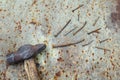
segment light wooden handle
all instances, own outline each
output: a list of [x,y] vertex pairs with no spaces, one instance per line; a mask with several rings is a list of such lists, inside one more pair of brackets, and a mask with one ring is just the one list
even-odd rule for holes
[[28,76],[28,80],[40,80],[37,70],[36,65],[34,59],[27,59],[29,60],[25,60],[24,63],[24,67],[26,72]]

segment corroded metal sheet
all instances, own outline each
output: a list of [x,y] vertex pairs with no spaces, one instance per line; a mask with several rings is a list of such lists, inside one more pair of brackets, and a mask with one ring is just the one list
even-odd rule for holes
[[[23,62],[15,65],[7,65],[5,56],[9,53],[14,51],[18,49],[21,45],[26,44],[32,44],[45,43],[47,46],[46,50],[44,51],[36,57],[36,61],[40,76],[42,80],[119,80],[120,78],[120,40],[120,23],[119,25],[120,18],[119,14],[120,12],[119,8],[120,2],[119,0],[0,0],[0,80],[28,80],[26,73],[24,69]],[[79,41],[84,39],[84,41],[80,42]]]

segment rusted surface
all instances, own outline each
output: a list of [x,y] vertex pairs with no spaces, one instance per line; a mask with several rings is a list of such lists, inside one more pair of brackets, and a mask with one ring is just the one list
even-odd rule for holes
[[[119,8],[120,0],[0,0],[0,80],[27,80],[27,75],[25,71],[22,63],[15,65],[6,65],[6,54],[16,50],[22,45],[27,44],[31,44],[46,43],[47,47],[46,51],[43,51],[44,54],[39,54],[36,58],[35,62],[39,65],[38,68],[40,76],[44,80],[93,80],[97,79],[102,80],[119,80],[120,72],[120,53],[119,55],[120,50],[120,46],[119,25],[120,27],[119,20]],[[74,43],[80,40],[85,38],[85,41],[79,44],[60,48],[52,48],[52,44],[61,44]],[[78,29],[73,30],[69,35],[65,36],[63,35],[68,32],[75,27],[79,28],[83,25],[86,20],[88,24],[78,33],[74,37],[73,35]],[[62,29],[69,19],[71,19],[70,23],[62,32],[59,36],[55,37],[53,36],[56,34]],[[96,32],[89,35],[87,33],[100,28],[96,35]],[[84,5],[73,12],[71,12],[82,4]],[[85,46],[81,46],[90,43],[88,42],[93,41],[91,44]],[[110,39],[101,43],[99,42],[106,39]],[[100,18],[97,20],[98,16]]]

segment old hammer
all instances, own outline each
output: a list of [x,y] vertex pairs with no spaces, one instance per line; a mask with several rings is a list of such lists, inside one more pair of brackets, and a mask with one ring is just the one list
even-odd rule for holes
[[34,60],[34,56],[35,56],[46,48],[46,45],[44,44],[39,44],[33,45],[27,44],[22,46],[17,50],[17,51],[7,55],[6,58],[7,56],[7,63],[10,64],[14,64],[18,63],[22,61],[24,61],[24,67],[26,72],[28,76],[28,80],[40,80],[37,70],[36,65]]

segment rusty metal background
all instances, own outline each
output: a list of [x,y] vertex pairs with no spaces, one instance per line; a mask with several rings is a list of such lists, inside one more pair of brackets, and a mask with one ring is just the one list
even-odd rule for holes
[[[6,54],[7,54],[18,49],[21,45],[26,44],[32,44],[43,43],[47,44],[47,49],[40,54],[36,57],[36,61],[39,71],[40,76],[42,80],[120,80],[120,26],[119,21],[120,23],[120,15],[119,17],[120,9],[120,0],[0,0],[0,80],[27,80],[27,76],[24,69],[23,63],[18,64],[14,65],[6,65]],[[81,43],[67,47],[55,48],[51,47],[54,45],[65,44],[82,40],[80,39],[85,39],[85,41]],[[61,33],[56,38],[55,36],[65,25],[71,18],[71,21]],[[87,22],[83,29],[82,29],[75,35],[73,35],[78,29],[82,27],[85,21]],[[75,27],[78,27],[66,36],[65,34]],[[94,30],[101,28],[99,29],[101,30],[95,31]],[[87,34],[92,31],[94,33]],[[83,5],[82,8],[78,6]]]

